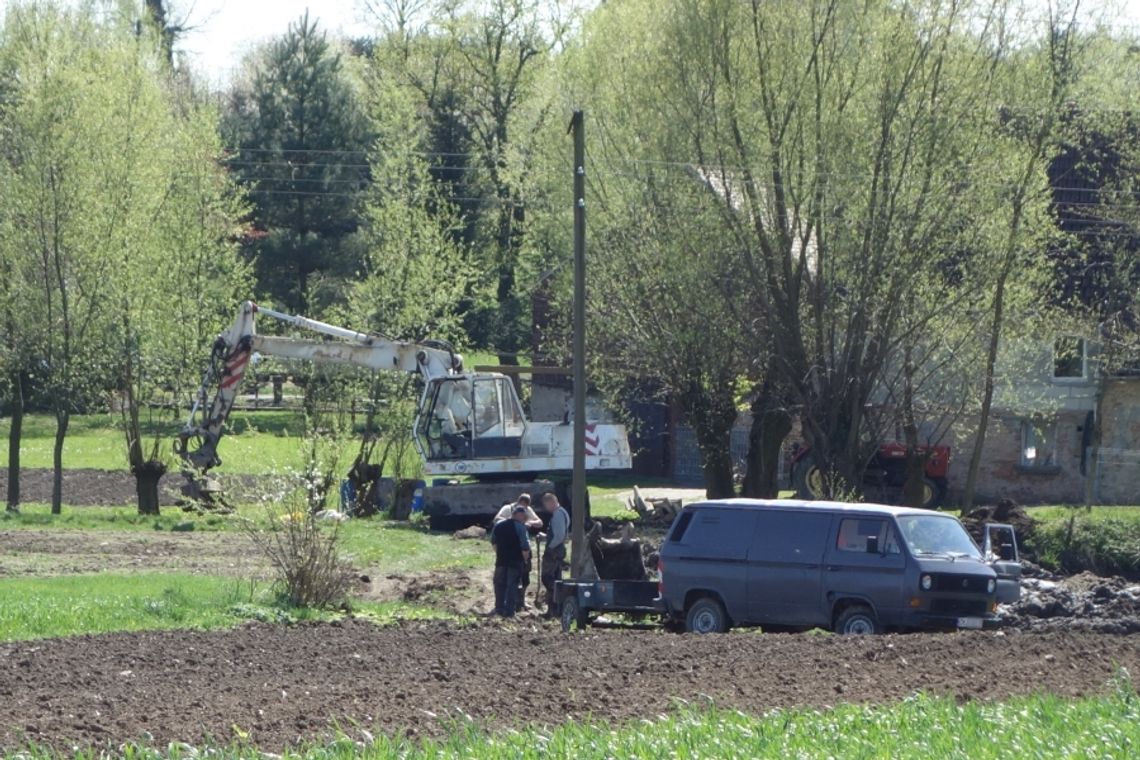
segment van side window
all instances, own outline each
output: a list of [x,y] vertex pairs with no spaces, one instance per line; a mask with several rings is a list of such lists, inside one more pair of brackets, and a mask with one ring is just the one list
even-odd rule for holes
[[670,542],[677,542],[681,540],[692,519],[693,515],[693,511],[683,511],[672,531],[669,537]]
[[[887,521],[880,519],[871,519],[845,518],[841,520],[836,548],[841,551],[845,551],[865,553],[867,549],[867,538],[873,536],[878,540],[880,548],[886,546],[885,541],[887,534],[888,525]],[[898,554],[897,540],[894,552]]]
[[749,560],[782,563],[805,563],[820,562],[827,544],[831,520],[831,514],[812,512],[794,513],[790,512],[758,512],[756,533],[749,554]]

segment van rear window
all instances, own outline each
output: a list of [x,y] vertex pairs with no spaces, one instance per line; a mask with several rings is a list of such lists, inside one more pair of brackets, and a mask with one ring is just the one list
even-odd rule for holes
[[670,542],[676,542],[681,540],[691,521],[693,516],[693,511],[683,511],[680,517],[676,523],[669,537]]

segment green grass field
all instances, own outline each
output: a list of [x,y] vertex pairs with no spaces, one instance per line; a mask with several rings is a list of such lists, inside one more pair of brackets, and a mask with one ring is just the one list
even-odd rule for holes
[[[1006,758],[1128,759],[1140,752],[1140,701],[1127,684],[1114,695],[1101,698],[1067,701],[1043,695],[1000,703],[970,702],[959,706],[953,699],[917,695],[898,704],[866,706],[844,705],[831,710],[780,710],[761,716],[681,705],[669,714],[627,724],[571,723],[552,728],[532,727],[487,734],[457,715],[451,735],[445,740],[412,741],[382,737],[361,741],[365,727],[346,727],[343,739],[283,753],[280,757],[313,760],[461,760],[539,760],[543,758],[574,758],[578,760],[644,760],[648,758],[789,759],[794,758],[999,760]],[[179,760],[203,757],[260,760],[267,756],[255,748],[239,746],[199,748],[176,745],[162,748],[122,747],[120,756],[134,760]],[[31,747],[5,757],[36,760],[61,757],[50,750]],[[103,756],[94,752],[73,754],[77,759]]]

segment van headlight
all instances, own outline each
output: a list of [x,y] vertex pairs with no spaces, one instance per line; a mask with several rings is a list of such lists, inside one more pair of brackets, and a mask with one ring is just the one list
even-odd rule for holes
[[987,593],[994,593],[996,586],[996,579],[989,579],[987,583]]
[[920,579],[920,584],[923,590],[929,591],[932,587],[933,583],[932,576],[928,574],[923,574]]

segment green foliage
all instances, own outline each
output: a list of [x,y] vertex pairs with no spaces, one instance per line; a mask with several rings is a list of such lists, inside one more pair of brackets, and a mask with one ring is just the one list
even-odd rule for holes
[[249,188],[254,207],[254,228],[245,239],[247,253],[256,258],[259,285],[287,311],[314,317],[342,295],[343,283],[358,267],[362,248],[354,235],[359,224],[354,203],[369,178],[364,154],[371,137],[356,83],[342,56],[306,12],[282,37],[255,53],[248,79],[233,87],[227,109],[225,134],[238,151],[228,164]]
[[1025,541],[1025,551],[1040,564],[1050,570],[1067,573],[1090,571],[1099,575],[1123,575],[1134,577],[1140,574],[1140,516],[1135,509],[1108,507],[1091,511],[1075,508],[1048,511],[1044,513],[1034,510],[1034,531]]
[[[933,757],[976,760],[1018,757],[1131,758],[1140,742],[1139,711],[1134,690],[1127,684],[1114,695],[1070,701],[1044,695],[995,703],[974,701],[958,705],[952,698],[917,695],[895,705],[843,705],[830,710],[790,709],[759,716],[711,707],[683,705],[665,714],[621,725],[589,721],[492,733],[479,728],[462,711],[454,715],[451,733],[443,739],[370,738],[362,744],[357,730],[349,730],[336,741],[286,751],[283,757],[300,760],[363,758],[367,760],[475,758],[479,760],[509,760],[554,757],[617,760],[657,757],[780,758],[830,757],[923,759]],[[127,756],[148,760],[198,757],[202,750],[178,745],[162,748],[128,746],[122,748]],[[210,755],[222,758],[262,758],[255,746],[208,747]],[[58,756],[54,753],[32,747],[19,756],[35,759]]]
[[258,549],[274,568],[285,599],[294,607],[322,609],[333,609],[345,604],[358,576],[340,554],[340,524],[337,520],[323,521],[309,508],[307,500],[295,499],[280,505],[265,504],[267,520],[245,523],[246,532]]
[[[249,589],[233,579],[183,575],[129,575],[99,574],[50,578],[9,578],[0,582],[0,640],[5,641],[122,631],[226,627],[248,619],[236,606],[251,602]],[[268,601],[263,592],[256,599]]]

